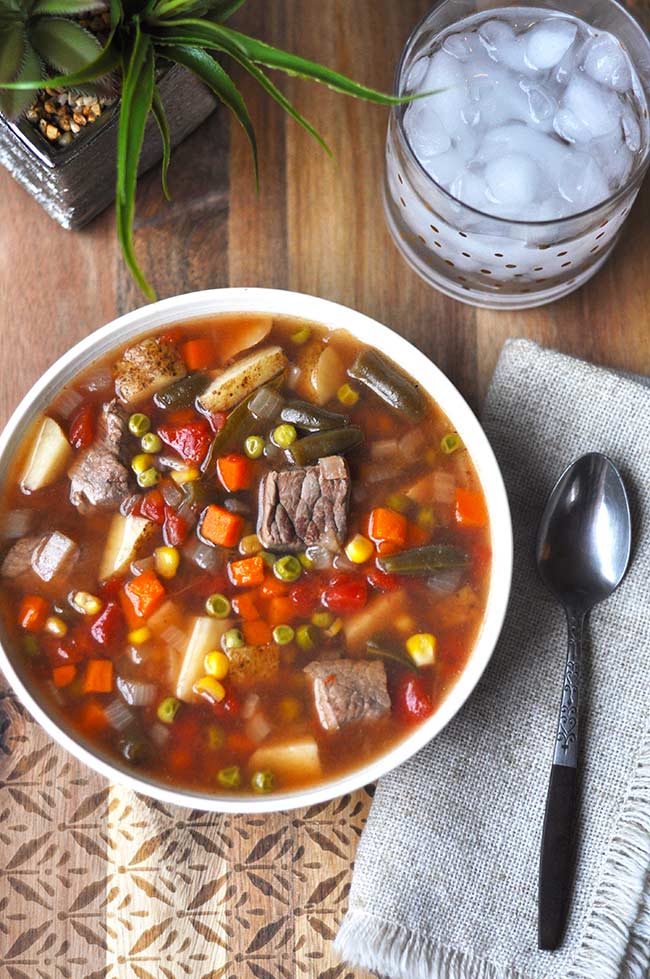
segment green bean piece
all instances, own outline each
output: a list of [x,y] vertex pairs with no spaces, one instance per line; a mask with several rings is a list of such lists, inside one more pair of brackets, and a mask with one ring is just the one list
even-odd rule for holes
[[382,636],[379,636],[368,641],[366,645],[366,653],[369,658],[379,659],[395,663],[401,666],[414,670],[414,664],[411,658],[391,641]]
[[233,628],[228,630],[223,634],[221,642],[224,650],[240,648],[245,645],[245,641],[242,632],[238,629]]
[[302,566],[298,558],[292,555],[286,555],[276,560],[273,565],[273,571],[275,576],[279,579],[286,582],[292,582],[298,579],[302,572]]
[[206,740],[208,749],[215,751],[221,749],[225,743],[226,737],[224,730],[218,725],[210,725],[206,731]]
[[272,634],[274,642],[279,645],[286,645],[290,643],[294,640],[295,634],[294,630],[290,625],[282,624],[275,627]]
[[282,421],[292,424],[298,428],[313,432],[335,429],[347,425],[349,420],[345,415],[339,414],[299,400],[294,400],[287,403],[283,408],[280,414]]
[[420,421],[425,414],[426,402],[419,385],[406,376],[387,359],[376,350],[366,349],[358,355],[348,374],[366,386],[394,410],[412,421]]
[[377,560],[377,566],[383,573],[411,575],[425,575],[441,569],[467,566],[470,562],[468,555],[460,549],[450,545],[438,544],[432,544],[417,548],[403,551],[388,555]]
[[151,422],[148,416],[142,413],[134,413],[129,417],[128,422],[129,431],[135,436],[139,438],[149,432],[151,426]]
[[285,452],[289,461],[295,465],[304,466],[316,462],[320,459],[328,456],[344,453],[361,444],[363,440],[363,434],[360,428],[353,426],[339,429],[334,429],[311,434],[294,442]]
[[464,446],[460,437],[457,433],[449,433],[443,437],[440,444],[441,451],[448,455],[453,453]]
[[162,723],[169,724],[173,722],[180,707],[180,701],[173,697],[167,697],[158,705],[157,712],[157,717]]
[[251,777],[251,786],[256,793],[263,794],[271,792],[275,785],[275,775],[269,770],[263,771],[255,771]]
[[192,406],[196,398],[208,385],[210,378],[206,373],[194,373],[181,378],[154,395],[154,403],[163,410],[173,410]]
[[218,771],[217,776],[217,780],[222,787],[231,789],[238,788],[241,784],[241,772],[239,766],[229,766]]
[[202,465],[203,473],[209,476],[216,475],[216,462],[218,457],[233,448],[239,448],[249,435],[254,433],[259,424],[258,420],[254,417],[248,409],[248,405],[256,393],[254,392],[230,412],[224,425],[216,435]]
[[207,598],[205,604],[205,608],[208,615],[215,618],[222,619],[227,618],[231,611],[231,603],[227,597],[219,593],[214,593]]

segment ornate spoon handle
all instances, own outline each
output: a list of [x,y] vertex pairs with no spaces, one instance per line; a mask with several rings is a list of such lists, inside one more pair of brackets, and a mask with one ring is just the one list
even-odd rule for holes
[[580,659],[585,613],[567,610],[568,646],[561,705],[545,813],[540,860],[538,913],[538,944],[540,949],[554,950],[561,944],[566,916],[568,890],[572,874],[573,854],[573,833],[577,804],[577,749]]

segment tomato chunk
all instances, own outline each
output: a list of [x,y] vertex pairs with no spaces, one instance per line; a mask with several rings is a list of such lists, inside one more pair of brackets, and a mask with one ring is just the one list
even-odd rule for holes
[[378,569],[374,569],[368,573],[367,578],[371,587],[379,591],[388,592],[396,591],[400,586],[400,581],[397,575],[390,574],[383,572]]
[[212,442],[212,433],[206,420],[199,419],[180,425],[163,425],[158,428],[158,434],[162,441],[178,452],[184,460],[198,465],[202,463]]
[[297,584],[292,587],[289,593],[289,597],[298,615],[304,617],[308,617],[318,608],[321,602],[321,585],[315,581],[305,581]]
[[413,674],[403,674],[399,679],[393,699],[394,708],[398,716],[406,723],[416,723],[431,715],[433,711],[433,702],[426,690],[422,678]]
[[70,425],[69,432],[69,440],[72,447],[76,449],[83,449],[88,447],[92,443],[94,436],[94,424],[93,409],[92,405],[88,404],[81,407],[75,415]]
[[147,519],[158,525],[162,525],[165,518],[165,503],[163,495],[159,489],[153,489],[143,495],[134,509],[134,513]]
[[367,604],[368,591],[366,579],[349,573],[334,576],[324,590],[321,602],[331,611],[337,614],[344,614],[362,609]]
[[185,540],[190,529],[189,523],[181,516],[169,506],[164,506],[164,521],[163,532],[166,544],[169,546],[176,546],[182,544]]
[[99,644],[104,646],[117,644],[123,636],[125,629],[125,619],[121,608],[116,602],[110,601],[105,608],[94,621],[91,628],[91,634],[94,640]]

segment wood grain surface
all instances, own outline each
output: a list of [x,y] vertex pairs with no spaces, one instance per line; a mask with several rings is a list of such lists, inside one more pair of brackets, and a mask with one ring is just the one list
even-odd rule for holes
[[[0,702],[0,979],[216,979],[221,976],[242,979],[364,979],[338,962],[329,945],[345,906],[354,851],[370,801],[371,789],[307,811],[263,818],[215,817],[163,807],[105,782],[58,750],[6,692]],[[584,289],[553,306],[517,313],[476,311],[432,291],[401,261],[384,226],[380,193],[386,113],[297,80],[280,82],[299,108],[320,127],[335,151],[333,162],[246,79],[237,75],[259,135],[262,191],[256,200],[245,139],[220,110],[176,151],[170,177],[173,203],[164,203],[155,171],[139,181],[137,251],[161,298],[196,289],[232,285],[256,285],[301,290],[354,306],[408,336],[446,372],[478,409],[504,339],[520,335],[616,368],[650,374],[650,194],[643,190],[612,259]],[[121,262],[110,210],[79,234],[64,232],[2,170],[0,184],[0,424],[39,375],[64,349],[103,323],[144,303]],[[428,0],[252,0],[237,16],[238,26],[388,90],[395,64],[410,29],[430,5]]]

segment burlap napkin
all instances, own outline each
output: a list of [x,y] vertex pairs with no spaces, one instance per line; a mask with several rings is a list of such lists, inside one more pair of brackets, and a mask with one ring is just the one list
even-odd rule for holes
[[[358,851],[348,912],[335,943],[344,959],[395,978],[422,979],[647,979],[650,974],[650,734],[648,723],[650,664],[650,389],[639,379],[627,378],[520,340],[504,347],[488,397],[483,421],[504,473],[512,509],[515,539],[515,566],[510,609],[499,645],[480,685],[458,716],[432,744],[380,783]],[[581,722],[582,807],[578,830],[577,871],[566,940],[558,953],[539,952],[536,943],[537,874],[541,831],[565,654],[564,614],[538,581],[532,557],[536,528],[549,491],[562,469],[580,454],[593,449],[607,452],[623,473],[633,504],[635,550],[632,567],[618,593],[591,614],[588,631]]]

